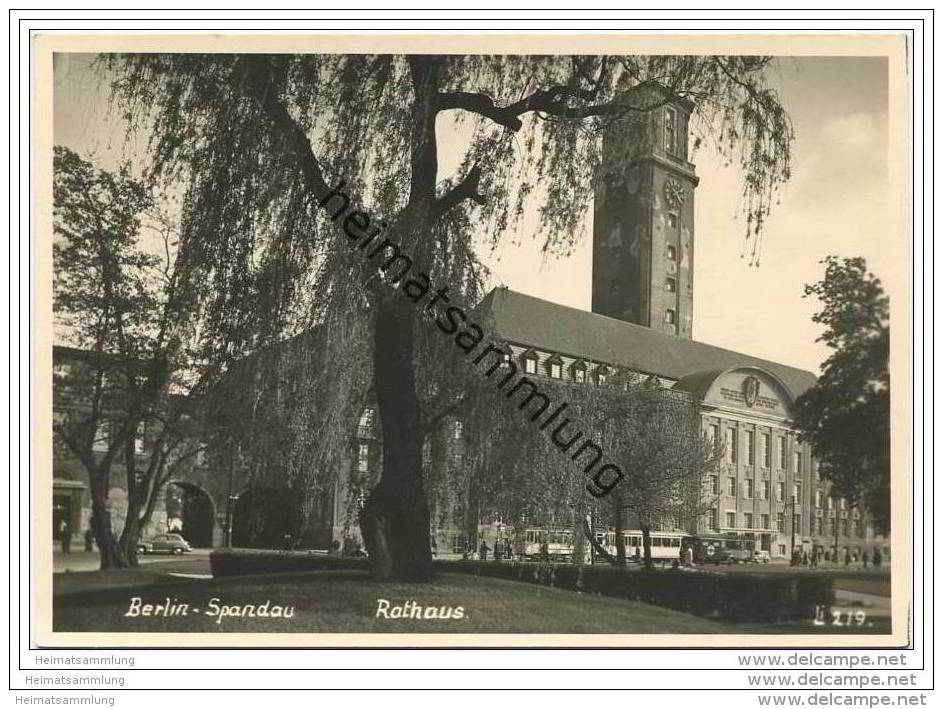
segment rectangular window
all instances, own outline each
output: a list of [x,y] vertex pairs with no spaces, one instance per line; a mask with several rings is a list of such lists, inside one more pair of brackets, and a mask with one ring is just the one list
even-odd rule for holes
[[727,495],[731,497],[736,497],[736,477],[727,477]]
[[776,490],[776,498],[778,502],[783,502],[785,494],[785,484],[782,482],[778,482]]
[[769,529],[769,525],[770,519],[768,514],[761,514],[761,529]]
[[581,368],[577,368],[573,370],[574,380],[578,383],[585,383],[585,370]]
[[525,373],[530,374],[536,374],[537,362],[538,361],[534,358],[529,357],[525,359]]
[[819,517],[815,519],[816,534],[820,536],[823,534],[823,518]]
[[842,497],[839,501],[840,509],[845,511],[846,507],[846,498]]
[[777,530],[782,533],[785,533],[785,528],[784,513],[780,511],[777,515]]
[[833,517],[829,518],[828,525],[828,531],[830,536],[834,536],[836,528],[836,519]]
[[754,493],[754,481],[751,479],[745,479],[744,482],[744,497],[747,499],[753,499]]
[[665,323],[670,324],[675,324],[675,310],[668,308],[665,312]]
[[720,527],[720,517],[716,507],[708,511],[707,518],[707,525],[708,529],[712,529],[716,532]]
[[375,417],[375,411],[372,409],[366,409],[362,412],[358,427],[358,435],[363,438],[369,438],[373,436]]
[[556,363],[552,363],[550,367],[550,376],[553,378],[560,379],[562,376],[562,368],[560,364]]
[[793,471],[797,473],[802,473],[802,468],[801,451],[797,449],[794,453],[793,467]]
[[787,452],[786,441],[786,437],[779,437],[779,470],[785,470],[786,466]]
[[671,245],[667,245],[666,254],[668,260],[673,261],[677,261],[677,254],[675,246]]
[[719,494],[719,481],[718,476],[712,474],[709,478],[709,487],[711,494]]
[[761,499],[765,500],[769,500],[770,488],[770,481],[764,479],[761,483],[761,489],[760,487],[761,495]]
[[833,510],[834,506],[834,498],[830,495],[829,494],[826,501],[826,505],[828,510]]
[[795,514],[793,517],[793,523],[796,534],[801,534],[801,527],[802,529],[801,520],[801,514]]
[[801,483],[795,483],[793,486],[793,498],[797,504],[801,504],[802,498],[802,490]]
[[846,518],[841,520],[841,536],[848,537],[848,519]]
[[678,115],[677,111],[671,107],[666,107],[665,116],[665,148],[666,152],[672,155],[679,155],[679,142],[678,138],[679,134]]
[[720,444],[720,430],[718,424],[711,424],[709,428],[709,439],[711,450],[716,452]]
[[673,229],[677,227],[677,215],[674,213],[669,213],[667,216],[668,222],[668,226]]
[[864,535],[862,534],[863,528],[862,523],[860,519],[856,519],[854,522],[854,535],[857,537],[861,537]]
[[142,425],[135,434],[134,439],[134,450],[135,454],[140,455],[144,454],[145,450],[145,435],[144,428]]
[[458,440],[462,439],[463,435],[463,421],[456,420],[454,423],[454,427],[453,434],[454,440]]
[[762,453],[762,467],[769,469],[771,466],[771,438],[769,433],[763,433],[761,437]]
[[746,431],[746,441],[747,465],[751,466],[755,464],[755,435],[753,431]]
[[369,468],[369,445],[365,444],[360,444],[358,447],[358,462],[357,467],[359,472],[367,472]]
[[728,511],[726,514],[726,524],[727,528],[736,528],[736,513],[732,511]]
[[816,490],[815,495],[815,507],[817,508],[821,508],[822,504],[822,494],[821,490]]
[[754,517],[753,513],[744,513],[744,527],[748,529],[753,529],[753,521]]
[[736,463],[737,459],[736,430],[732,428],[727,428],[725,433],[726,443],[726,458],[728,463]]
[[676,292],[676,282],[674,278],[669,277],[665,279],[665,288],[666,292],[672,293]]

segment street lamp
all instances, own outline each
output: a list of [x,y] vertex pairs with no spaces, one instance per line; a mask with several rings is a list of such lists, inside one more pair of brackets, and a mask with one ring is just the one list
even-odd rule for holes
[[792,564],[795,560],[796,530],[796,517],[795,513],[796,495],[792,495],[790,504],[791,514],[791,549],[790,558]]
[[228,518],[227,525],[227,542],[226,546],[230,548],[232,547],[232,537],[233,527],[234,511],[235,505],[239,498],[239,495],[230,495],[228,500],[227,513]]

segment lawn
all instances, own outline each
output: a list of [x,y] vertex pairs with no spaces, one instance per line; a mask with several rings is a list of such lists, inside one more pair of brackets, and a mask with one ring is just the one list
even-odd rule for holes
[[[53,629],[62,632],[287,632],[310,633],[367,632],[384,633],[730,633],[732,627],[679,612],[640,603],[498,579],[441,573],[432,584],[374,583],[365,572],[347,571],[212,579],[182,579],[135,587],[103,588],[100,572],[70,574],[67,586],[60,584],[54,597]],[[405,615],[413,616],[418,608],[434,608],[439,615],[448,607],[453,617],[445,619],[398,617],[394,609],[410,602]],[[248,604],[272,614],[276,605],[282,607],[280,617],[246,617],[233,615],[244,612]],[[160,615],[142,615],[145,605],[162,606]],[[376,617],[381,607],[388,617]],[[293,609],[290,618],[284,618],[289,607]],[[231,615],[222,616],[224,606]]]

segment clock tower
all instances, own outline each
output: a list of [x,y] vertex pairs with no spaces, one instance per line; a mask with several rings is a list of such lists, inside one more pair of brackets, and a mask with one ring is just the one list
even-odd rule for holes
[[613,123],[604,135],[601,172],[596,181],[594,203],[592,294],[592,311],[690,339],[693,326],[694,193],[698,181],[693,163],[688,162],[688,125],[693,103],[672,95],[661,85],[650,81],[631,90],[632,104],[647,107]]

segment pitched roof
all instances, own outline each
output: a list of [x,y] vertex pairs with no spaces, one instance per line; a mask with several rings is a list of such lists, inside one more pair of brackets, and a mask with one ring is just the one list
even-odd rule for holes
[[816,377],[811,372],[699,342],[659,332],[650,328],[551,302],[501,287],[493,289],[481,302],[476,310],[495,338],[502,338],[514,343],[577,357],[604,362],[641,372],[679,381],[706,370],[716,371],[742,366],[755,366],[776,375],[789,387],[793,396],[797,396],[815,383]]

